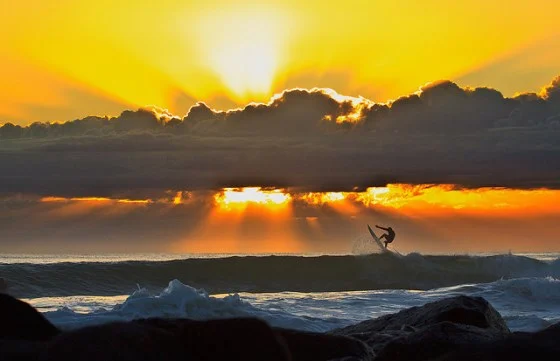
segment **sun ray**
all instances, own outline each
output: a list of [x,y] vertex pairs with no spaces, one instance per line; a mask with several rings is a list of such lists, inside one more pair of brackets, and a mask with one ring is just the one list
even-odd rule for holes
[[205,36],[199,43],[200,52],[205,57],[201,60],[209,65],[235,97],[241,100],[247,100],[251,98],[258,98],[269,95],[277,72],[281,65],[282,55],[286,34],[282,29],[286,22],[281,13],[264,8],[253,7],[249,9],[239,9],[230,12],[216,13],[200,17],[198,28]]

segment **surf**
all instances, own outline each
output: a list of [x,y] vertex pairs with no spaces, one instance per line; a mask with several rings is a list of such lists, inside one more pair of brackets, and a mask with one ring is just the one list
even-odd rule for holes
[[203,288],[211,294],[237,292],[318,292],[393,289],[426,290],[463,284],[486,283],[504,279],[527,277],[560,277],[560,258],[553,261],[543,261],[528,257],[507,254],[490,256],[452,255],[425,255],[414,253],[399,257],[390,252],[376,254],[357,255],[293,256],[235,256],[219,258],[189,259],[166,261],[82,262],[67,262],[43,264],[0,264],[0,274],[10,285],[9,291],[13,296],[25,298],[83,295],[110,296],[128,294],[135,291],[139,285],[149,290],[161,290],[170,280],[175,279],[196,288]]
[[545,278],[523,278],[497,281],[483,284],[468,284],[425,291],[395,290],[307,293],[282,292],[278,293],[236,293],[224,295],[210,295],[204,290],[186,285],[177,280],[171,280],[164,289],[153,293],[140,287],[128,296],[110,297],[82,297],[44,298],[28,300],[43,313],[48,319],[59,327],[69,329],[115,321],[126,321],[145,317],[186,318],[200,320],[239,317],[257,317],[275,326],[310,331],[323,332],[423,304],[437,300],[459,295],[480,296],[488,300],[496,307],[513,330],[537,331],[558,321],[560,309],[560,280],[549,277]]

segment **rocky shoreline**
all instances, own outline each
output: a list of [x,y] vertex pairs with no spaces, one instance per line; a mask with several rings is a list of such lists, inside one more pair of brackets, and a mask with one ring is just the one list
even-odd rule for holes
[[0,360],[12,361],[113,360],[117,361],[162,360],[213,360],[316,361],[339,360],[412,361],[435,360],[441,361],[464,360],[488,361],[501,360],[560,360],[560,322],[537,333],[511,332],[499,313],[483,298],[462,296],[452,297],[324,333],[313,333],[271,327],[263,321],[250,318],[239,318],[204,321],[153,318],[111,323],[64,332],[55,327],[30,305],[5,294],[0,294]]

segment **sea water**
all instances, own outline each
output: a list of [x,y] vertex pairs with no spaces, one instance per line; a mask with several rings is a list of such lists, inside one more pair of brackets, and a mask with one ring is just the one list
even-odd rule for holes
[[57,326],[68,329],[114,321],[151,317],[184,317],[201,320],[245,316],[258,317],[275,326],[323,332],[455,295],[483,296],[500,312],[512,330],[536,331],[560,321],[560,259],[558,254],[499,255],[424,255],[415,253],[400,257],[388,254],[368,255],[180,255],[162,254],[140,255],[0,255],[0,276],[7,280],[10,293],[32,304]]

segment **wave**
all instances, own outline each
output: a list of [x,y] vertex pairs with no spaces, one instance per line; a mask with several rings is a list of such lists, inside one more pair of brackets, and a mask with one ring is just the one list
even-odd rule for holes
[[463,294],[483,297],[499,310],[509,327],[513,330],[534,332],[545,328],[560,321],[560,280],[549,276],[543,278],[533,277],[509,279],[501,279],[492,283],[463,285],[428,291],[428,297],[435,298],[440,298]]
[[511,299],[516,298],[532,302],[546,303],[546,302],[558,305],[560,305],[560,280],[549,276],[545,278],[525,278],[506,280],[501,280],[495,283],[494,287],[496,290],[501,292]]
[[34,299],[36,304],[49,320],[59,327],[69,329],[115,321],[123,321],[150,317],[179,318],[183,317],[200,320],[236,317],[256,317],[266,321],[273,326],[310,331],[322,332],[356,323],[407,308],[459,294],[484,297],[501,313],[509,327],[515,331],[538,331],[560,320],[560,280],[548,277],[504,280],[483,284],[457,286],[421,292],[415,291],[396,290],[325,293],[310,293],[234,294],[223,296],[210,296],[207,292],[183,284],[177,280],[172,280],[164,290],[154,294],[145,289],[139,289],[126,298],[117,300],[113,297],[103,300],[97,298],[72,297],[49,299]]
[[99,308],[90,313],[79,313],[65,306],[54,311],[44,313],[47,318],[56,325],[64,329],[70,329],[116,321],[126,321],[135,319],[152,317],[175,318],[186,318],[198,320],[219,319],[237,317],[256,317],[264,320],[273,326],[319,332],[326,331],[339,325],[332,320],[298,316],[279,310],[265,310],[252,306],[249,302],[242,300],[238,294],[229,295],[222,298],[213,297],[201,289],[197,289],[183,284],[177,280],[172,280],[160,294],[152,294],[146,289],[138,289],[124,301],[108,309]]
[[540,261],[529,257],[512,255],[480,256],[459,255],[455,256],[430,256],[413,253],[403,257],[387,253],[385,254],[305,257],[301,256],[237,256],[213,259],[191,259],[167,261],[87,262],[73,263],[69,262],[46,264],[0,264],[0,275],[10,284],[9,292],[17,297],[26,298],[84,295],[106,296],[130,294],[140,286],[150,291],[160,290],[165,287],[170,279],[177,279],[196,288],[203,288],[212,294],[239,292],[280,292],[284,291],[311,292],[398,289],[425,290],[462,284],[485,283],[506,279],[529,277],[560,277],[560,259],[550,262]]

